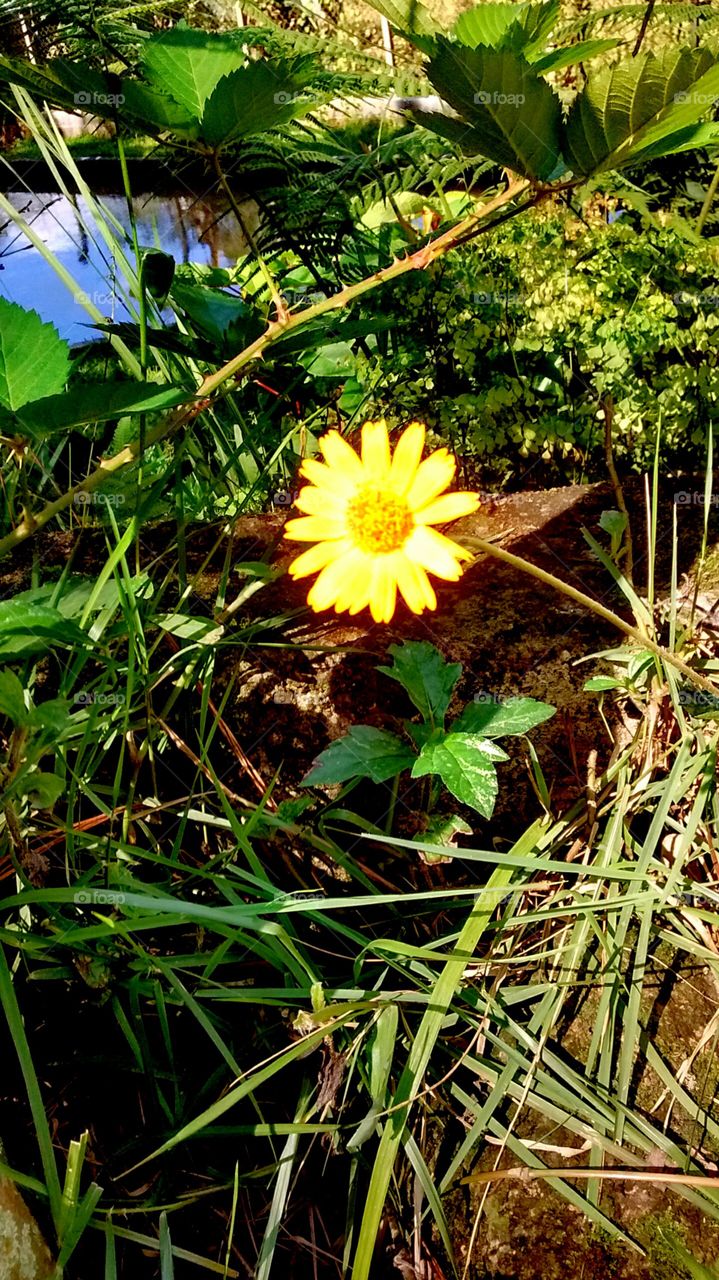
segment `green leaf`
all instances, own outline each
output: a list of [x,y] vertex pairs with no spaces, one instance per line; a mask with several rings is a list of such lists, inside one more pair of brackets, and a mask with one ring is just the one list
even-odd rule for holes
[[14,672],[7,667],[0,671],[0,714],[7,717],[16,725],[24,725],[28,719],[28,713],[25,703],[22,684]]
[[509,50],[468,49],[440,37],[437,41],[437,51],[427,66],[428,77],[439,93],[470,128],[470,132],[457,140],[467,154],[478,153],[529,178],[546,178],[556,170],[560,157],[559,128],[561,116],[560,102],[550,87],[523,58]]
[[184,137],[196,138],[199,133],[199,121],[193,114],[160,89],[137,80],[125,78],[122,80],[123,104],[123,115],[131,116],[137,123],[142,125],[152,133],[167,130]]
[[607,533],[613,538],[621,538],[625,530],[627,523],[627,518],[626,514],[617,510],[606,510],[601,513],[599,524],[600,528]]
[[382,1109],[374,1102],[367,1113],[346,1142],[346,1151],[351,1154],[356,1151],[373,1137],[379,1125]]
[[43,322],[36,311],[28,311],[0,297],[0,404],[13,411],[30,401],[60,392],[66,383],[69,373],[69,347],[61,338],[53,325]]
[[214,644],[223,634],[223,627],[218,627],[217,623],[211,619],[178,613],[167,615],[159,615],[156,619],[157,625],[165,631],[184,640],[188,640],[200,644]]
[[378,670],[391,677],[404,687],[413,703],[426,721],[442,726],[456,684],[462,672],[462,665],[458,663],[447,663],[435,646],[428,642],[407,641],[400,645],[389,646],[389,652],[393,658],[393,666],[379,666]]
[[659,56],[648,52],[592,78],[572,105],[565,129],[565,157],[576,176],[584,176],[664,154],[691,144],[692,128],[710,109],[719,93],[719,68],[716,54],[708,48],[692,49],[672,47]]
[[378,1017],[369,1050],[370,1088],[372,1103],[369,1110],[347,1142],[346,1148],[349,1153],[356,1151],[375,1133],[386,1102],[386,1094],[390,1077],[398,1024],[398,1009],[396,1004],[388,1004],[381,1011]]
[[[492,757],[497,750],[494,744],[484,743],[473,734],[452,732],[439,741],[426,743],[412,769],[412,778],[430,774],[439,776],[452,794],[463,803],[475,809],[486,818],[491,817],[498,793],[498,781]],[[488,747],[494,747],[493,751],[488,751]]]
[[320,378],[346,379],[356,368],[356,356],[350,345],[346,342],[328,343],[324,347],[304,353],[299,362],[313,377]]
[[85,644],[88,640],[86,634],[54,608],[19,599],[0,602],[0,660],[8,660],[44,652],[56,644],[69,645],[76,643]]
[[548,3],[532,4],[497,3],[482,3],[460,15],[453,29],[458,41],[469,48],[475,48],[480,45],[495,49],[509,48],[517,52],[526,52],[527,48],[545,42],[559,16],[559,0],[548,0]]
[[236,351],[247,345],[262,332],[264,326],[258,314],[243,299],[218,290],[177,281],[172,285],[171,295],[172,301],[179,306],[199,332],[222,348],[228,347]]
[[432,37],[438,29],[429,12],[418,0],[370,0],[372,7],[386,18],[394,26],[411,41],[422,48],[422,42],[413,37]]
[[456,839],[459,834],[472,835],[472,828],[458,815],[454,814],[450,815],[434,814],[428,822],[424,830],[413,837],[414,842],[420,846],[419,851],[423,861],[428,864],[452,862],[452,857],[430,850],[425,846],[442,846],[448,849],[456,849]]
[[225,36],[191,28],[181,23],[172,29],[152,38],[144,44],[142,56],[144,69],[148,79],[158,90],[170,95],[179,105],[197,119],[201,118],[207,101],[222,78],[243,64],[244,58],[242,48],[236,41]]
[[219,82],[206,103],[201,124],[202,136],[209,145],[215,147],[272,129],[309,111],[330,95],[326,94],[309,98],[304,96],[303,91],[311,73],[312,64],[306,59],[289,61],[276,59],[271,63],[265,60],[252,62],[226,76]]
[[148,294],[162,305],[165,301],[173,280],[176,265],[174,257],[170,254],[152,247],[141,248],[141,260],[142,278]]
[[604,676],[596,676],[588,679],[585,683],[583,687],[585,691],[596,692],[600,692],[609,691],[621,687],[619,681],[610,677]]
[[303,780],[302,786],[335,784],[358,778],[366,778],[376,783],[383,782],[409,768],[417,757],[395,734],[369,726],[352,726],[345,737],[336,740],[318,756],[312,769]]
[[192,399],[193,393],[185,388],[174,386],[164,386],[150,382],[105,383],[77,385],[64,394],[33,401],[24,406],[17,415],[22,427],[33,435],[44,437],[54,432],[89,423],[105,421],[131,413],[160,411]]
[[39,731],[41,735],[50,736],[57,742],[67,728],[70,720],[70,703],[65,699],[49,699],[33,708],[28,718],[28,725],[34,731]]
[[396,1004],[388,1004],[381,1011],[378,1016],[370,1048],[370,1091],[373,1101],[379,1108],[384,1106],[389,1083],[398,1025],[398,1008]]
[[490,738],[525,734],[533,728],[549,719],[555,714],[556,708],[530,698],[515,697],[503,702],[491,700],[476,701],[468,704],[452,726],[452,732],[475,733]]
[[556,71],[575,64],[586,62],[620,45],[620,40],[596,38],[578,42],[572,45],[556,49],[540,55],[533,52],[528,55],[528,59],[536,72],[543,74]]
[[118,101],[116,88],[117,78],[102,73],[85,62],[61,58],[52,60],[46,68],[71,95],[75,109],[84,110],[101,117],[114,115]]
[[49,60],[41,67],[21,59],[2,57],[0,61],[0,83],[11,84],[25,89],[35,96],[43,98],[48,102],[74,111],[86,103],[86,97],[77,102],[77,91],[94,96],[108,91],[106,78],[83,64],[78,64],[79,85],[71,64],[62,59]]
[[62,779],[53,774],[33,771],[22,781],[22,791],[26,794],[32,809],[51,809],[66,789]]

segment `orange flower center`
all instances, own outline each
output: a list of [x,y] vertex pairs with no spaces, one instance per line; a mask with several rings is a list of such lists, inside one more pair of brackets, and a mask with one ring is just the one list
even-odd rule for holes
[[399,549],[411,534],[414,527],[414,521],[411,511],[405,501],[392,493],[370,485],[361,488],[350,502],[347,511],[347,527],[354,542],[363,551],[370,554],[388,554]]

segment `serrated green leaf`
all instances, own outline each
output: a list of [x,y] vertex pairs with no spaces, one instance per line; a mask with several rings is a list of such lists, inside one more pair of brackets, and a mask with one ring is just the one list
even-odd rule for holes
[[216,147],[275,128],[310,111],[331,95],[313,92],[311,97],[307,95],[306,86],[313,66],[306,58],[292,60],[255,61],[234,71],[220,80],[206,104],[201,123],[202,136],[209,145]]
[[7,667],[0,671],[0,714],[7,717],[16,725],[24,725],[28,719],[28,712],[25,704],[23,686],[14,672]]
[[471,133],[457,140],[467,154],[479,153],[521,175],[536,179],[546,178],[556,170],[560,157],[559,128],[561,116],[560,102],[548,84],[533,69],[525,59],[509,50],[469,49],[438,37],[436,54],[428,62],[427,75],[438,92],[470,128]]
[[554,715],[557,708],[530,698],[515,697],[503,702],[491,700],[476,701],[468,704],[452,726],[452,732],[458,732],[480,734],[488,738],[525,734]]
[[458,663],[448,663],[433,644],[427,642],[408,641],[403,644],[389,646],[389,652],[393,658],[393,666],[378,666],[379,670],[402,685],[425,720],[437,725],[442,725],[456,684],[462,672],[462,665]]
[[17,415],[21,426],[32,435],[44,437],[54,432],[89,423],[106,421],[128,413],[155,412],[172,407],[192,399],[192,392],[177,386],[164,387],[152,382],[117,382],[79,385],[60,395],[50,396],[24,405]]
[[52,324],[44,323],[36,311],[29,311],[0,297],[0,405],[14,411],[29,401],[60,392],[66,383],[69,373],[69,348]]
[[122,82],[123,102],[123,115],[130,116],[138,123],[149,129],[151,133],[168,130],[183,137],[196,138],[199,134],[199,121],[193,114],[160,89],[131,78],[124,78]]
[[241,298],[207,287],[176,281],[171,288],[171,298],[185,313],[196,330],[221,348],[230,347],[235,351],[246,346],[262,332],[264,326],[258,314]]
[[383,782],[409,768],[417,757],[395,734],[369,726],[360,725],[351,727],[347,735],[335,741],[318,756],[312,768],[302,782],[302,786],[335,784],[359,778],[367,778],[376,783]]
[[242,47],[230,37],[191,28],[181,23],[172,29],[153,37],[144,44],[142,54],[143,66],[148,79],[155,88],[170,96],[183,108],[198,120],[202,117],[206,102],[221,79],[244,63]]
[[453,28],[457,41],[473,49],[480,45],[495,49],[508,48],[520,52],[547,39],[559,15],[559,0],[548,0],[548,3],[528,4],[502,3],[482,3],[461,14]]
[[576,176],[586,176],[691,145],[692,128],[707,114],[719,94],[719,67],[716,54],[708,48],[691,49],[669,48],[660,57],[650,52],[601,73],[590,80],[572,105],[565,129],[565,158]]
[[485,819],[492,816],[498,792],[498,781],[494,763],[474,735],[454,732],[447,735],[440,741],[426,744],[412,768],[412,778],[430,774],[439,776],[447,788],[457,799],[478,811]]

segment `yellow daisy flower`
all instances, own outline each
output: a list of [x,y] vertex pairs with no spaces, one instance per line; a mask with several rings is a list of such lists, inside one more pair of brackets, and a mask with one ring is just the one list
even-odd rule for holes
[[308,595],[308,602],[316,612],[330,608],[355,614],[368,605],[375,622],[390,622],[395,610],[398,589],[413,613],[436,609],[436,596],[427,574],[455,582],[462,574],[460,562],[472,558],[464,548],[431,527],[469,514],[478,507],[478,495],[465,492],[443,493],[454,477],[456,463],[445,447],[421,461],[425,440],[425,425],[414,421],[403,432],[391,457],[386,422],[367,422],[362,429],[361,457],[335,429],[318,441],[324,461],[304,460],[300,474],[311,482],[300,490],[296,505],[305,515],[285,523],[286,538],[317,544],[295,558],[288,572],[296,579],[320,572]]

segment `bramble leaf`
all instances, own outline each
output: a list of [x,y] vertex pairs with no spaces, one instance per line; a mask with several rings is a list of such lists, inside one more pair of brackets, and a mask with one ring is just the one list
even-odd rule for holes
[[439,725],[443,724],[453,691],[462,670],[461,663],[448,663],[433,644],[426,642],[407,641],[400,645],[389,646],[389,652],[393,658],[393,666],[379,666],[378,670],[391,677],[404,687],[413,703],[426,721]]
[[175,27],[149,39],[143,47],[142,59],[145,72],[148,78],[157,89],[167,94],[197,120],[201,117],[207,101],[222,78],[243,64],[244,54],[241,45],[229,37],[192,28],[179,22]]
[[0,405],[13,411],[32,400],[58,393],[63,389],[68,378],[70,365],[68,344],[61,338],[53,325],[42,321],[37,312],[27,310],[0,297]]
[[475,733],[490,738],[523,734],[552,717],[557,709],[542,702],[529,698],[515,697],[503,702],[488,700],[469,703],[452,726],[452,732]]
[[650,52],[601,73],[588,82],[571,107],[565,130],[565,158],[576,176],[585,176],[696,145],[706,138],[706,127],[698,124],[719,97],[719,65],[716,52],[708,48],[672,47],[658,56]]
[[487,818],[491,817],[498,793],[498,782],[494,759],[507,759],[506,754],[493,743],[485,742],[473,734],[453,732],[439,740],[426,743],[412,770],[412,776],[417,777],[431,774],[439,776],[452,794],[463,803],[468,805]]
[[[555,171],[560,160],[559,132],[561,116],[560,102],[546,81],[539,76],[524,58],[508,49],[466,48],[438,36],[435,53],[427,65],[428,78],[439,93],[469,127],[469,134],[457,139],[467,154],[479,153],[521,175],[532,178],[547,178]],[[437,121],[429,112],[426,118],[417,112],[417,118],[432,128]]]
[[411,749],[392,733],[365,725],[352,726],[346,736],[336,740],[318,756],[311,770],[302,781],[302,786],[336,784],[354,779],[366,778],[378,784],[397,775],[410,767],[416,758]]

